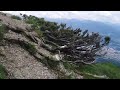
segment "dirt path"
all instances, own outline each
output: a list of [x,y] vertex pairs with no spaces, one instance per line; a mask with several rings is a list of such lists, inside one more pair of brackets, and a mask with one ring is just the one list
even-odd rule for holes
[[53,79],[57,78],[57,75],[52,71],[46,67],[41,63],[36,60],[33,56],[29,55],[29,53],[23,49],[21,48],[19,47],[21,46],[15,45],[10,45],[9,47],[7,46],[2,47],[3,52],[4,50],[3,54],[4,52],[6,56],[6,59],[1,60],[1,62],[5,67],[9,73],[11,79],[15,78],[20,79]]

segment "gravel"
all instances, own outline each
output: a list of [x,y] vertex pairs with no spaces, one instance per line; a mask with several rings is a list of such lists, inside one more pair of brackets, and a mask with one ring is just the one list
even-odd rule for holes
[[6,60],[2,61],[1,59],[1,63],[3,64],[10,75],[12,74],[13,75],[9,77],[12,79],[16,78],[19,79],[56,79],[57,77],[57,76],[53,71],[46,67],[40,62],[38,61],[26,51],[19,46],[20,45],[10,44],[12,45],[2,47],[2,49],[3,49],[6,56]]

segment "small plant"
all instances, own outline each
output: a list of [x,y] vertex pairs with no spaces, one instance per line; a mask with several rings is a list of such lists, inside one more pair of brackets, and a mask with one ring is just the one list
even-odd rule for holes
[[33,55],[35,54],[37,50],[36,50],[35,46],[29,43],[26,45],[26,49]]
[[39,38],[43,37],[43,33],[39,30],[35,30],[36,33],[38,34]]
[[36,50],[35,46],[30,43],[26,43],[22,42],[19,44],[31,54],[33,55],[36,54],[37,50]]
[[6,79],[7,75],[7,73],[5,69],[1,64],[0,67],[0,79]]
[[22,19],[18,16],[14,15],[12,16],[11,17],[11,18],[19,20],[20,20]]
[[70,64],[70,63],[66,61],[66,62],[63,63],[64,67],[68,70],[74,70],[78,67],[76,65],[72,64]]
[[59,63],[58,61],[53,60],[53,58],[46,56],[45,55],[43,61],[47,61],[43,63],[45,64],[49,67],[53,69],[57,69],[57,67]]
[[54,61],[52,58],[48,57],[47,62],[49,66],[53,69],[57,69],[57,67],[59,63],[58,61]]
[[5,31],[5,26],[2,24],[0,24],[0,42],[3,40]]
[[109,44],[109,43],[111,39],[109,36],[107,36],[103,39],[105,39],[105,43],[108,44]]

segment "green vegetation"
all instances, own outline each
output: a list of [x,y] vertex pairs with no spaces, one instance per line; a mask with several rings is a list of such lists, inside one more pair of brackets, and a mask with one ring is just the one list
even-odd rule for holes
[[7,74],[5,69],[1,64],[0,67],[0,79],[6,79],[7,78]]
[[109,36],[106,36],[105,39],[106,44],[110,44],[109,43],[111,39]]
[[[81,65],[79,66],[65,62],[64,65],[67,70],[72,70],[79,74],[84,76],[84,79],[120,79],[120,67],[117,66],[111,63],[98,63],[90,65]],[[104,77],[101,77],[102,76],[107,76],[103,78]],[[100,77],[95,77],[96,76],[100,76]]]
[[40,54],[44,57],[41,61],[42,63],[48,67],[53,69],[56,70],[57,69],[57,65],[60,63],[57,61],[53,60],[53,58]]
[[43,37],[43,33],[39,30],[36,29],[35,32],[38,34],[39,38]]
[[82,67],[81,66],[80,71],[84,73],[82,74],[89,73],[90,73],[98,75],[106,75],[108,78],[113,79],[120,79],[120,67],[115,65],[111,63],[96,63],[98,64],[87,66]]
[[13,19],[21,20],[21,18],[19,16],[13,15],[10,17]]
[[57,69],[57,65],[60,63],[57,61],[52,60],[52,58],[48,58],[50,59],[47,59],[47,62],[50,67],[50,68],[55,69]]
[[65,62],[63,63],[64,67],[68,70],[72,70],[75,71],[78,66],[74,64],[71,63],[71,64],[67,62]]
[[40,29],[41,25],[42,27],[44,23],[45,23],[44,18],[38,18],[34,16],[30,15],[31,16],[23,15],[23,17],[26,23],[31,24],[32,24],[32,27],[38,35],[40,39],[43,35],[43,34],[41,30]]
[[97,75],[101,76],[99,75],[106,75],[108,78],[113,79],[120,79],[120,67],[117,66],[111,63],[98,63],[96,64],[88,65],[80,67],[79,71],[80,69],[80,73],[81,71],[86,79],[87,78],[94,79],[95,77],[88,75],[86,74],[88,73]]
[[33,55],[36,54],[37,50],[36,50],[35,46],[30,43],[24,43],[24,42],[19,44],[31,54]]
[[35,54],[37,50],[36,50],[35,46],[29,43],[25,45],[25,47],[29,53],[30,52],[33,56]]
[[0,42],[3,40],[5,31],[5,26],[4,25],[0,23]]
[[44,18],[38,18],[34,16],[30,15],[31,16],[23,15],[23,17],[26,22],[27,23],[32,24],[36,26],[39,26],[43,24],[44,22]]

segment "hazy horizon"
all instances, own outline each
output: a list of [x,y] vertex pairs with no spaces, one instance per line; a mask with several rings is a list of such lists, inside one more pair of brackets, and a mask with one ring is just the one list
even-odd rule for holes
[[19,15],[21,12],[22,14],[33,15],[39,17],[47,18],[56,19],[70,19],[85,20],[89,20],[96,21],[105,22],[117,24],[120,24],[120,16],[119,18],[120,14],[120,11],[0,11],[3,12],[12,14]]

